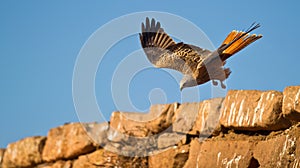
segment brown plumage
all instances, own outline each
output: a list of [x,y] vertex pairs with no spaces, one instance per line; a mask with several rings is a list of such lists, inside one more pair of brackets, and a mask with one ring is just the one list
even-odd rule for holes
[[180,90],[186,87],[196,86],[212,80],[214,85],[217,85],[216,79],[220,81],[222,88],[226,87],[223,83],[224,80],[228,78],[231,72],[229,68],[224,68],[227,59],[231,56],[244,48],[258,39],[262,37],[262,35],[250,34],[249,33],[260,26],[259,24],[253,25],[245,32],[243,31],[235,31],[230,32],[219,48],[214,51],[210,51],[190,44],[186,44],[182,42],[176,43],[169,35],[165,33],[159,22],[156,22],[153,18],[150,23],[149,18],[146,18],[146,22],[142,24],[142,33],[139,34],[141,44],[150,62],[157,68],[168,68],[176,70],[180,72],[184,75],[180,83]]

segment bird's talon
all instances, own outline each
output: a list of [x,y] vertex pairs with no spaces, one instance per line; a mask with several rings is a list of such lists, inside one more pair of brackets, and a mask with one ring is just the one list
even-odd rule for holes
[[217,86],[218,83],[216,82],[218,81],[212,80],[213,85],[216,86]]
[[226,89],[226,85],[221,81],[220,81],[222,89]]

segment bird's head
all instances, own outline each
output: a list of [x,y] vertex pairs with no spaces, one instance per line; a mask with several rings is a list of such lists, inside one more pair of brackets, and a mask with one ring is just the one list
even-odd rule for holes
[[184,88],[189,87],[197,86],[197,83],[195,79],[190,75],[184,75],[181,81],[180,82],[180,90],[181,92]]

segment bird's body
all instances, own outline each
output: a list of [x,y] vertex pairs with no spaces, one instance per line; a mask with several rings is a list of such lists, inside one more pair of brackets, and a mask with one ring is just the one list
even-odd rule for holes
[[262,37],[261,35],[248,35],[253,30],[260,26],[259,25],[255,25],[245,32],[232,31],[217,50],[211,51],[192,45],[183,43],[184,42],[177,43],[168,35],[164,31],[161,27],[159,22],[155,22],[153,18],[150,23],[149,18],[146,18],[146,24],[142,23],[142,33],[140,33],[140,38],[141,44],[150,62],[157,68],[168,68],[176,70],[180,72],[184,75],[180,83],[180,89],[200,85],[212,80],[214,85],[217,85],[216,79],[220,81],[222,88],[225,88],[223,81],[228,78],[231,72],[229,68],[225,68],[223,67],[227,59],[234,54],[253,42]]

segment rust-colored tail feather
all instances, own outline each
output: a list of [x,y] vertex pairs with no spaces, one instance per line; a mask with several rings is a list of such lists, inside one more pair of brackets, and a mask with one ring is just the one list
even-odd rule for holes
[[[262,37],[262,35],[258,35],[254,34],[250,35],[248,34],[246,35],[235,42],[225,50],[222,52],[225,54],[233,55],[234,54],[241,50],[258,39]],[[224,41],[222,45],[224,44],[228,44],[229,43],[236,38],[237,38],[242,35],[243,35],[244,32],[238,32],[234,30],[234,31],[231,32]]]
[[[254,34],[250,34],[251,31],[259,27],[259,23],[258,26],[255,26],[247,31],[246,32],[242,31],[237,31],[235,30],[231,31],[223,42],[220,48],[221,48],[221,55],[222,60],[224,61],[228,58],[241,50],[250,44],[257,40],[261,38],[263,36],[260,34],[258,35]],[[221,47],[226,47],[224,48]]]

